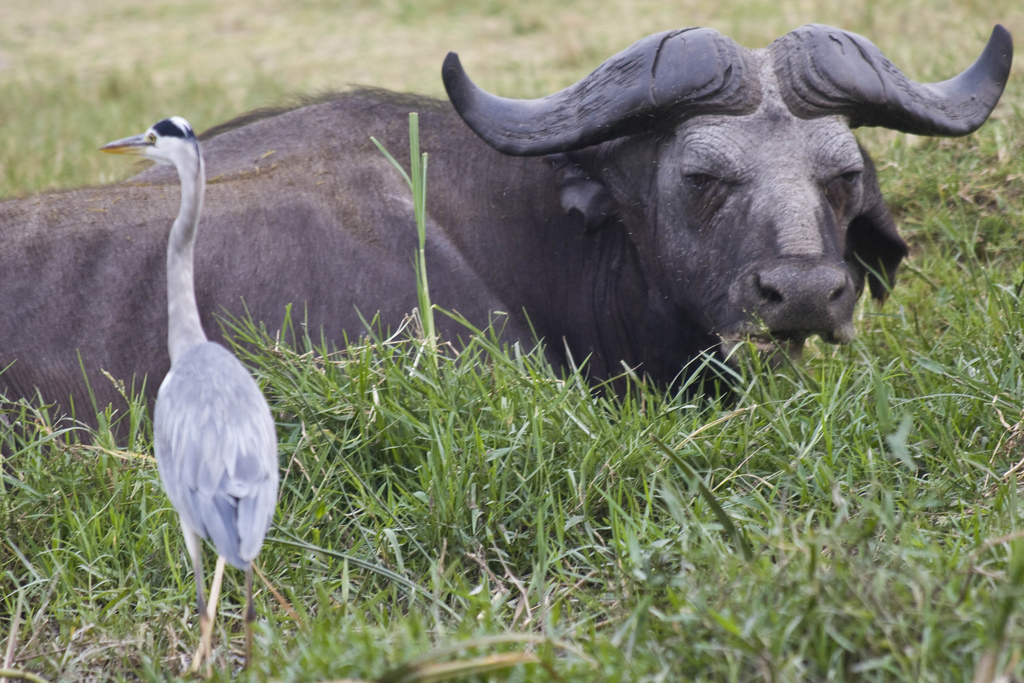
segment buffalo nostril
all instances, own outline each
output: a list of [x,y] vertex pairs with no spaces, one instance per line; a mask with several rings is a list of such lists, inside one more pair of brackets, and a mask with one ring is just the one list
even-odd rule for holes
[[779,289],[773,286],[766,284],[758,276],[757,280],[757,284],[762,301],[766,303],[778,303],[782,302],[784,298],[783,295]]
[[847,287],[846,282],[833,290],[828,299],[830,303],[835,302],[841,298],[845,294]]

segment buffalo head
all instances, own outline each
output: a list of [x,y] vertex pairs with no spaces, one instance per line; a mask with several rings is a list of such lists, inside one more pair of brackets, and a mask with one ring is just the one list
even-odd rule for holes
[[601,65],[595,72],[562,91],[538,100],[512,100],[487,94],[470,82],[454,52],[444,61],[443,76],[449,97],[464,121],[489,145],[512,156],[543,156],[554,168],[564,210],[581,213],[589,230],[601,230],[611,221],[621,221],[635,247],[651,307],[686,320],[728,348],[740,339],[753,339],[765,353],[778,347],[795,354],[813,334],[839,344],[853,339],[852,310],[866,283],[875,299],[883,299],[907,248],[883,202],[871,160],[850,131],[857,126],[880,126],[921,135],[966,135],[984,123],[1002,93],[1010,68],[1013,47],[1008,32],[998,25],[978,61],[955,79],[926,85],[909,80],[865,37],[813,24],[793,31],[762,50],[748,50],[710,29],[685,29],[648,36]]

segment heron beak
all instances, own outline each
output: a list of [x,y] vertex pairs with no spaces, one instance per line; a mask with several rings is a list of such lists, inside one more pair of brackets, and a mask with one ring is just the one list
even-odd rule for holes
[[146,149],[153,147],[152,143],[147,141],[144,134],[140,134],[111,142],[100,148],[100,151],[113,154],[144,155]]

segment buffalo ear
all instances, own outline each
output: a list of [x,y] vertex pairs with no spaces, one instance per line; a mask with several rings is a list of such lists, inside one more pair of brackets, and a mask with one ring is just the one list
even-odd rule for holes
[[593,177],[579,165],[569,152],[543,156],[542,161],[547,164],[554,170],[556,187],[559,193],[562,209],[568,214],[574,212],[579,213],[583,219],[586,230],[591,232],[596,230],[617,213],[618,205],[603,182]]
[[865,166],[863,181],[865,196],[865,210],[850,223],[847,233],[846,260],[852,264],[858,264],[868,269],[867,276],[872,297],[881,302],[886,298],[888,291],[895,282],[896,271],[901,261],[908,253],[907,245],[898,232],[895,222],[886,206],[879,187],[874,165],[866,151],[861,148]]

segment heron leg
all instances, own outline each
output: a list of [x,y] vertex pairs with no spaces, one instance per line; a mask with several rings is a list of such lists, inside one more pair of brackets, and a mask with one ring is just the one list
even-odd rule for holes
[[192,562],[196,589],[197,613],[201,615],[206,611],[206,605],[203,581],[203,572],[201,543],[198,535],[193,532],[182,523],[182,528],[186,547]]
[[[204,589],[201,542],[197,535],[182,522],[182,528],[187,549],[192,562],[196,589],[196,607],[200,623],[201,634],[210,630],[207,613],[207,604],[205,598]],[[208,646],[208,640],[201,637],[200,645],[194,653],[190,669],[192,673],[197,673],[202,663],[210,654]]]
[[[210,599],[207,605],[205,614],[200,616],[201,634],[201,640],[200,647],[208,658],[206,677],[210,676],[212,672],[212,648],[211,644],[213,623],[217,610],[217,606],[225,565],[225,560],[223,556],[218,556],[210,592]],[[196,666],[195,661],[192,666]]]
[[246,610],[244,619],[246,640],[245,645],[245,665],[247,668],[251,661],[253,636],[253,623],[256,617],[256,613],[253,600],[252,575],[252,563],[250,562],[246,567],[245,571],[246,591]]

